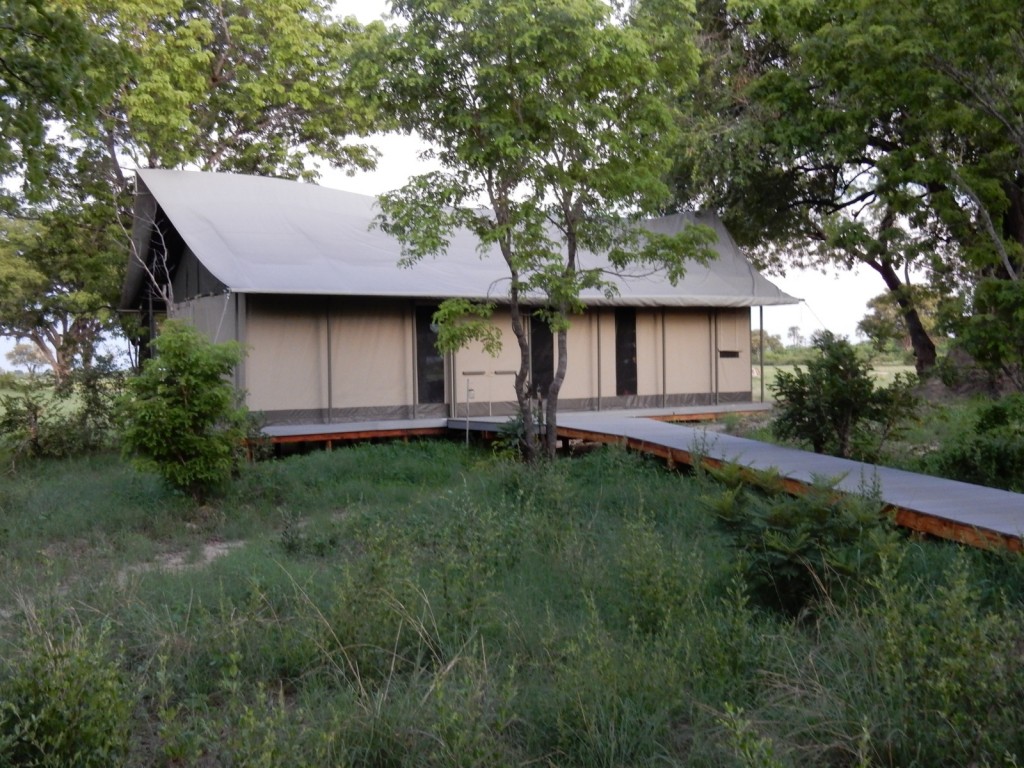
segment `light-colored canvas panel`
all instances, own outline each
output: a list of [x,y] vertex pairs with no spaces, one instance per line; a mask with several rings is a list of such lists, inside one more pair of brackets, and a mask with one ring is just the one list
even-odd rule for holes
[[332,408],[410,405],[414,402],[414,374],[413,322],[411,306],[403,302],[379,301],[355,301],[339,299],[330,303],[331,329],[331,358]]
[[710,392],[713,388],[712,365],[711,357],[712,351],[710,331],[711,326],[708,312],[699,310],[678,310],[665,313],[666,358],[666,372],[667,388],[670,393]]
[[720,310],[718,316],[719,351],[739,351],[739,358],[719,358],[719,392],[751,391],[750,324],[750,312],[730,310]]
[[661,341],[659,320],[660,312],[642,311],[637,310],[636,317],[637,396],[662,394],[662,379],[660,373]]
[[173,305],[169,316],[189,323],[215,343],[234,340],[239,340],[237,327],[235,306],[237,299],[236,294],[224,294],[193,299]]
[[455,413],[464,413],[468,387],[471,391],[471,402],[475,406],[485,403],[501,403],[515,400],[514,379],[520,363],[519,345],[511,327],[511,319],[508,311],[499,309],[492,315],[491,322],[500,330],[502,343],[500,352],[495,358],[484,351],[481,344],[475,342],[455,353],[453,386],[456,406]]
[[719,322],[718,327],[718,350],[738,351],[749,350],[749,312],[743,313],[738,313],[732,310],[723,309],[718,311]]
[[[453,232],[443,258],[425,260],[413,270],[399,269],[400,245],[391,235],[369,226],[378,212],[374,198],[278,179],[231,174],[149,169],[138,171],[140,194],[151,193],[184,241],[214,275],[235,293],[368,296],[433,300],[446,297],[493,299],[496,285],[507,285],[507,267],[495,246],[481,251],[478,240],[468,229]],[[681,307],[741,307],[796,303],[752,268],[715,215],[681,213],[640,222],[639,227],[663,234],[677,234],[695,222],[715,228],[717,240],[713,247],[718,257],[705,264],[688,263],[685,276],[674,285],[662,273],[645,266],[611,278],[617,292],[612,297],[595,288],[583,291],[582,299],[588,306]],[[142,264],[128,263],[130,287],[122,298],[126,306],[137,300]],[[605,255],[581,253],[579,257],[597,268],[608,264]],[[138,234],[141,241],[152,228],[151,222],[144,222]]]
[[[597,352],[597,326],[596,317],[585,315],[572,318],[572,323],[567,334],[567,367],[566,376],[559,398],[588,398],[597,397],[597,377],[598,373]],[[556,365],[557,363],[557,339],[556,341]]]
[[246,341],[249,352],[246,362],[247,401],[251,410],[284,410],[321,409],[327,407],[326,342],[326,314],[323,299],[303,297],[263,297],[249,296],[247,302]]
[[615,327],[615,314],[613,310],[599,310],[595,331],[597,332],[600,347],[598,368],[600,377],[598,395],[602,399],[616,396],[616,370],[615,347],[616,338]]

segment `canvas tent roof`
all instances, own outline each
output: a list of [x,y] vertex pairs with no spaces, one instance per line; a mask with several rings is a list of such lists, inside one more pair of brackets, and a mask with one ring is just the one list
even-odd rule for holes
[[[237,293],[419,297],[437,299],[456,297],[499,300],[507,294],[507,268],[498,253],[479,253],[476,238],[468,231],[455,232],[445,256],[425,260],[411,268],[399,268],[400,245],[392,236],[369,226],[378,212],[375,198],[287,180],[231,174],[167,170],[140,170],[136,205],[135,240],[143,259],[158,205],[198,260],[228,289]],[[672,233],[695,221],[715,228],[719,258],[706,265],[689,264],[685,277],[673,287],[662,273],[616,278],[620,295],[609,299],[596,290],[582,294],[589,305],[740,307],[797,303],[797,299],[785,294],[756,271],[743,256],[716,216],[678,214],[644,222],[653,230]],[[145,274],[137,258],[131,259],[121,305],[130,307],[141,291]],[[599,258],[584,253],[585,265],[597,265]]]

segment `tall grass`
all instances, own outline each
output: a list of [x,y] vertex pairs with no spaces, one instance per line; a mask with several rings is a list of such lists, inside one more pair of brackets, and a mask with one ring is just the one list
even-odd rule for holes
[[[680,476],[647,459],[612,449],[534,469],[497,461],[485,452],[436,442],[355,447],[247,467],[225,499],[200,509],[125,469],[113,458],[42,464],[2,486],[5,566],[0,581],[0,764],[49,750],[65,715],[51,703],[65,689],[74,693],[75,711],[90,713],[117,698],[125,729],[104,729],[102,718],[82,721],[90,730],[79,764],[467,766],[1010,765],[1024,754],[1019,729],[1012,727],[1024,697],[1020,559],[889,537],[883,563],[846,587],[819,593],[795,619],[762,602],[749,564],[755,552],[712,512],[708,500],[725,493],[713,478]],[[202,545],[231,540],[245,542],[211,563],[202,561]],[[47,649],[65,650],[79,684],[57,671]],[[155,567],[171,551],[180,555],[176,569]]]

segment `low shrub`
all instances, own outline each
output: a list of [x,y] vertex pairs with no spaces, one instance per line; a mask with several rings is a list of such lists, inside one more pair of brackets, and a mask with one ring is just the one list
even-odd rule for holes
[[747,712],[761,740],[769,743],[784,765],[914,766],[1017,766],[1024,753],[1024,736],[1017,722],[1024,681],[1024,657],[1019,649],[1024,623],[1020,607],[995,611],[982,606],[971,572],[963,558],[938,582],[907,579],[898,558],[888,561],[871,581],[870,598],[822,614],[811,637],[789,639],[778,648],[756,706]]
[[946,437],[938,449],[923,459],[924,468],[928,471],[942,476],[983,485],[1017,491],[1024,491],[1024,394],[1014,393],[982,407],[977,411],[973,422],[963,431]]
[[792,439],[809,443],[815,452],[871,460],[877,455],[883,443],[896,434],[900,425],[916,409],[916,400],[911,391],[914,383],[911,377],[897,373],[895,381],[887,387],[877,388],[869,364],[860,358],[853,346],[846,340],[825,331],[815,334],[811,345],[819,354],[808,363],[806,371],[797,367],[793,373],[779,371],[771,387],[776,399],[776,416],[772,424],[773,433],[781,439]]
[[784,493],[764,494],[739,486],[707,495],[703,501],[733,537],[743,554],[742,567],[752,597],[762,605],[796,617],[818,598],[835,600],[853,586],[863,586],[878,570],[884,557],[898,545],[892,526],[883,515],[880,500],[864,496],[849,496],[836,491],[832,483],[818,483],[799,497]]
[[12,392],[0,396],[0,441],[10,452],[15,462],[23,458],[64,458],[111,448],[116,441],[116,403],[123,390],[125,375],[114,366],[112,358],[100,357],[88,368],[75,369],[57,388],[52,376],[17,377],[12,384]]
[[136,704],[132,690],[122,673],[105,632],[96,633],[76,624],[48,627],[33,619],[23,645],[7,656],[0,682],[0,764],[14,766],[105,768],[126,764],[130,742],[130,719]]
[[244,355],[238,343],[214,344],[189,325],[178,321],[166,321],[159,337],[152,342],[156,356],[146,361],[141,374],[129,382],[128,396],[123,402],[123,446],[139,468],[157,472],[170,485],[200,500],[228,479],[239,463],[246,430],[246,410],[238,404],[239,397],[228,377]]

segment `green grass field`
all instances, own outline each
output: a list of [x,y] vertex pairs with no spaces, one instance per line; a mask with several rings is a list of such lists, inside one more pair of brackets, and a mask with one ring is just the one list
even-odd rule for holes
[[[245,467],[225,497],[199,508],[111,456],[30,464],[0,485],[0,763],[11,765],[596,766],[1015,765],[1024,754],[1019,714],[1024,695],[1024,571],[1020,559],[905,538],[868,516],[848,531],[827,516],[793,530],[780,521],[790,502],[738,492],[709,477],[679,475],[636,455],[608,449],[534,470],[496,460],[485,450],[435,442],[352,447]],[[805,555],[764,560],[735,525],[764,526],[767,519]],[[779,612],[772,585],[801,584],[811,592],[797,612]]]

